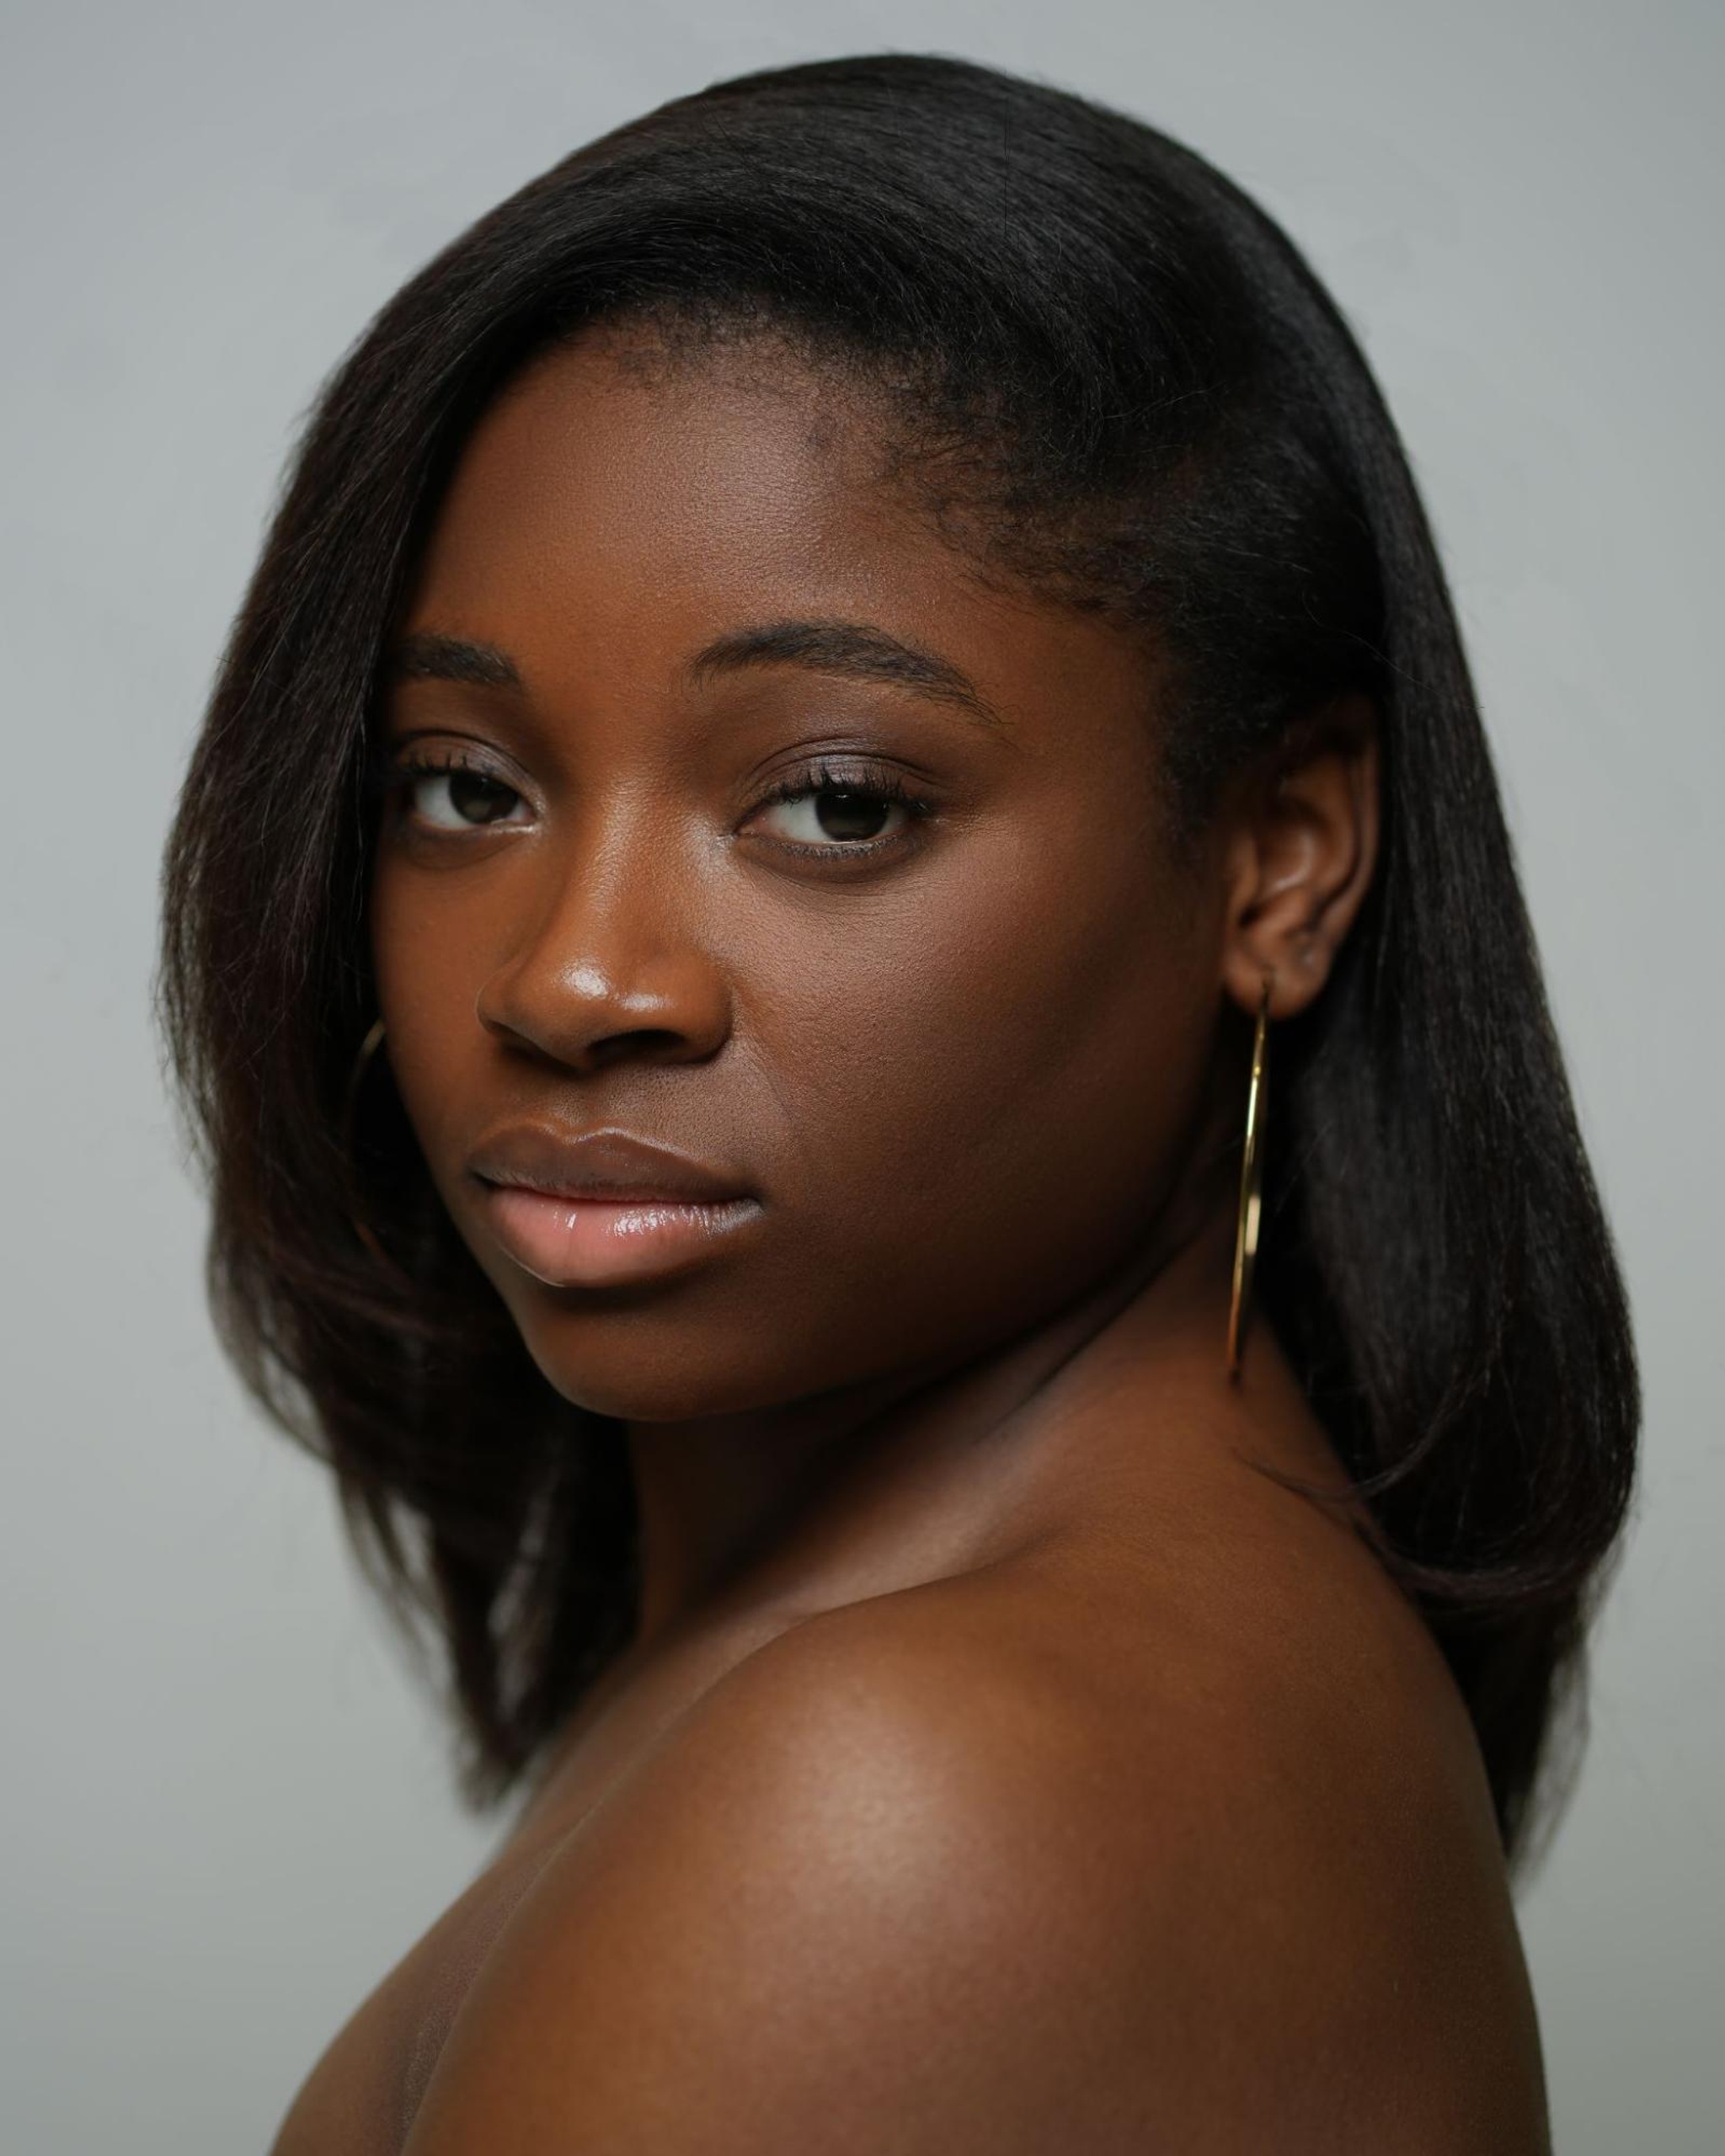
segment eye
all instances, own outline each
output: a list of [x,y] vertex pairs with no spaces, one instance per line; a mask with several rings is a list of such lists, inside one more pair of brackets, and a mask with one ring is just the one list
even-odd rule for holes
[[869,851],[894,843],[931,810],[932,804],[912,795],[899,774],[879,767],[838,765],[822,760],[787,777],[770,790],[764,805],[777,820],[775,835],[793,851],[830,855]]
[[397,776],[403,784],[408,803],[417,819],[432,830],[448,832],[469,830],[502,822],[521,820],[513,812],[525,806],[521,792],[478,765],[453,755],[446,759],[408,759],[397,766]]

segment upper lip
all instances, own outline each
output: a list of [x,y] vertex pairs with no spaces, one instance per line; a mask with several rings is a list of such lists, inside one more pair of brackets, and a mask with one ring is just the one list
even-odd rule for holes
[[541,1123],[521,1123],[494,1132],[475,1148],[467,1162],[470,1171],[486,1182],[538,1190],[549,1195],[610,1202],[678,1200],[711,1202],[748,1194],[738,1177],[674,1149],[611,1126],[576,1133]]

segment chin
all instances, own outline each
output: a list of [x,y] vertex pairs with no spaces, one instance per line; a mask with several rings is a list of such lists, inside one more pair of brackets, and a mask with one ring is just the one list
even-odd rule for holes
[[757,1410],[790,1397],[796,1389],[788,1371],[765,1369],[757,1357],[739,1348],[734,1327],[726,1339],[702,1341],[655,1316],[615,1310],[606,1315],[584,1314],[563,1324],[540,1318],[521,1326],[524,1346],[547,1383],[570,1404],[595,1414],[636,1422],[671,1422]]

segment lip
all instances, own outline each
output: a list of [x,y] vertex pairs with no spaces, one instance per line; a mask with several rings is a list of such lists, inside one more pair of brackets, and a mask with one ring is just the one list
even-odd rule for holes
[[762,1214],[760,1201],[736,1176],[677,1150],[614,1128],[573,1134],[542,1124],[521,1124],[491,1134],[469,1155],[467,1171],[482,1185],[489,1225],[499,1245],[518,1265],[548,1286],[600,1286],[639,1280],[687,1269]]

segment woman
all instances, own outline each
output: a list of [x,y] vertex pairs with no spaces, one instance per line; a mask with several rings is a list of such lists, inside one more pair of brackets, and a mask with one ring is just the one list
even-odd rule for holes
[[1550,1732],[1630,1495],[1637,1383],[1620,1278],[1575,1124],[1454,614],[1394,428],[1344,323],[1278,228],[1203,160],[1116,113],[975,66],[893,56],[752,75],[673,104],[568,158],[478,222],[393,299],[323,392],[235,631],[180,806],[167,864],[163,1012],[214,1181],[211,1281],[224,1341],[263,1401],[328,1461],[373,1577],[441,1641],[471,1798],[527,1797],[495,1860],[355,2015],[300,2091],[277,2152],[1384,2150],[1530,2152],[1547,2147],[1538,2036],[1509,1892],[1554,1765]]

